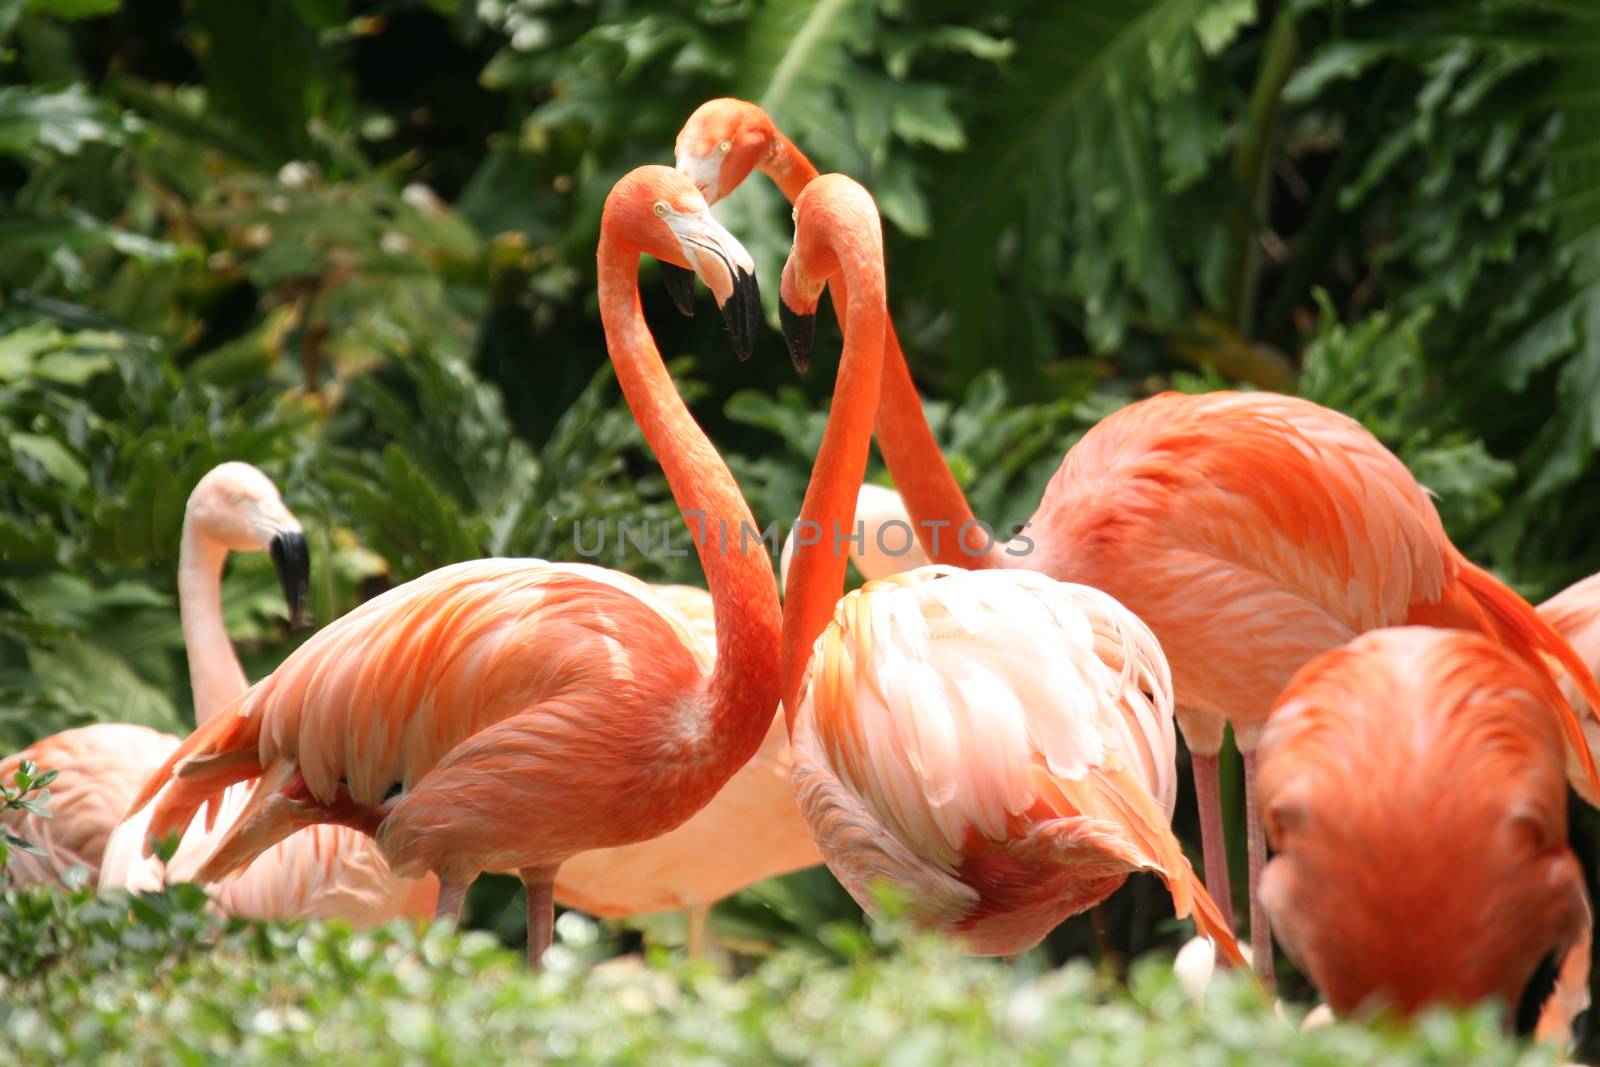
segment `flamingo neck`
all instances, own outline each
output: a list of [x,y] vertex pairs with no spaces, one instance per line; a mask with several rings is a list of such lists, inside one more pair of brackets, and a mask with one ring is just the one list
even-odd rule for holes
[[[1010,562],[998,545],[973,525],[974,514],[934,438],[893,324],[886,314],[881,392],[876,415],[876,432],[880,451],[911,517],[919,539],[932,562],[968,569],[1002,566]],[[775,148],[768,162],[759,169],[773,179],[791,204],[819,172],[807,157],[781,133],[773,130]],[[841,329],[846,329],[849,303],[841,277],[830,281]],[[964,542],[955,540],[965,528]]]
[[246,679],[223,622],[221,598],[221,578],[228,551],[222,544],[198,531],[191,520],[186,518],[181,540],[178,573],[178,590],[181,626],[185,646],[197,726],[202,724],[246,688]]
[[797,146],[780,132],[773,129],[773,146],[766,160],[758,168],[774,181],[791,205],[808,184],[818,176],[818,170]]
[[[830,414],[796,527],[810,533],[797,541],[783,613],[783,706],[791,733],[798,706],[801,684],[816,638],[823,632],[844,589],[848,538],[857,534],[854,519],[858,490],[864,478],[872,437],[872,414],[877,407],[882,372],[886,299],[882,254],[869,243],[849,239],[855,235],[843,232],[836,248],[843,275],[851,280],[845,337]],[[810,534],[816,534],[815,543],[800,544]],[[842,288],[834,290],[836,298],[844,296]]]
[[747,762],[761,744],[778,698],[779,610],[776,584],[769,551],[727,466],[685,406],[663,364],[640,305],[637,281],[638,251],[603,233],[598,252],[600,310],[610,356],[626,401],[660,465],[696,545],[712,599],[718,650],[706,692],[709,703],[708,739],[735,769]]

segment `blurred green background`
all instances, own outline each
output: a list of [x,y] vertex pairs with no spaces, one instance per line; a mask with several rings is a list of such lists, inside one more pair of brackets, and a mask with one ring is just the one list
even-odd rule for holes
[[[223,459],[249,459],[273,474],[312,538],[314,618],[325,623],[381,589],[448,562],[490,554],[573,558],[573,521],[671,519],[677,514],[608,373],[594,296],[593,256],[600,206],[614,179],[641,162],[670,162],[675,132],[704,98],[732,94],[758,101],[819,165],[866,182],[886,217],[892,309],[936,430],[980,517],[1025,518],[1065,448],[1103,414],[1161,388],[1263,387],[1295,391],[1360,417],[1435,491],[1453,539],[1536,601],[1600,567],[1595,447],[1600,438],[1600,6],[1581,0],[997,0],[990,2],[635,0],[347,3],[343,0],[0,0],[0,750],[88,720],[131,720],[182,733],[191,719],[172,579],[184,500],[201,473]],[[716,314],[679,318],[647,266],[644,308],[698,416],[730,458],[762,524],[796,515],[826,408],[836,337],[819,336],[819,370],[797,380],[773,331],[748,365],[733,360]],[[860,916],[822,870],[760,886],[719,908],[714,933],[749,954],[783,942],[829,951],[818,929]],[[1157,882],[1137,877],[1096,916],[1070,920],[1045,946],[1050,958],[1136,954],[1182,937]],[[225,588],[229,625],[255,678],[307,636],[287,630],[270,563],[236,556]],[[769,313],[793,225],[777,191],[757,175],[716,211],[759,258]],[[516,941],[524,918],[512,884],[486,879],[472,897],[471,920]],[[606,925],[616,950],[682,938],[678,919]],[[601,559],[650,579],[700,581],[693,557]],[[1590,871],[1600,822],[1583,811],[1573,834]],[[1187,782],[1177,829],[1197,845]]]

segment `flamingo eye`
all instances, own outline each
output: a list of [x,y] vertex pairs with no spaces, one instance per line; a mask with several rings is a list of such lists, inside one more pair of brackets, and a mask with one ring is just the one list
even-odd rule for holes
[[668,205],[664,202],[658,201],[653,206],[653,210],[656,216],[664,218],[668,212]]
[[718,148],[719,152],[726,154],[731,151],[732,143],[730,139],[724,139],[719,143]]

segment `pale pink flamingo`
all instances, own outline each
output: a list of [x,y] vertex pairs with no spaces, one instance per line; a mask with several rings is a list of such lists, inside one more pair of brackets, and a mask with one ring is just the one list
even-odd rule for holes
[[1405,1017],[1431,1005],[1460,1006],[1491,998],[1512,1009],[1541,959],[1552,954],[1561,964],[1535,1034],[1565,1042],[1574,1016],[1587,1005],[1591,917],[1581,866],[1568,847],[1563,736],[1551,709],[1561,700],[1548,674],[1478,634],[1418,627],[1372,630],[1311,660],[1294,675],[1265,725],[1259,750],[1258,803],[1275,854],[1264,870],[1258,893],[1288,957],[1297,961],[1338,1015],[1385,1009]]
[[797,363],[806,361],[810,317],[824,285],[847,277],[850,302],[834,403],[801,513],[824,537],[797,547],[784,611],[783,684],[800,806],[828,866],[864,908],[878,910],[872,884],[884,880],[907,897],[908,914],[918,925],[955,935],[972,954],[1011,954],[1030,948],[1064,918],[1102,901],[1134,871],[1151,871],[1165,880],[1180,916],[1188,914],[1231,960],[1242,962],[1237,946],[1168,827],[1176,782],[1170,679],[1161,651],[1150,630],[1108,596],[1029,572],[971,573],[934,565],[868,584],[841,599],[846,559],[830,544],[835,531],[849,531],[869,449],[884,347],[885,285],[879,217],[870,195],[850,178],[829,174],[808,185],[796,203],[796,241],[784,271],[781,312]]
[[86,871],[90,885],[98,879],[109,836],[147,776],[178,746],[179,739],[142,725],[103,723],[70,729],[36,740],[20,752],[0,762],[0,780],[10,785],[22,760],[33,760],[41,771],[56,770],[59,776],[48,786],[47,809],[52,815],[46,819],[24,811],[12,811],[0,816],[0,827],[41,849],[42,855],[11,849],[5,868],[7,876],[18,886],[65,886],[68,871],[76,867]]
[[667,167],[643,167],[622,178],[605,201],[597,259],[601,317],[621,387],[692,529],[714,601],[718,642],[716,660],[683,618],[641,581],[595,566],[493,558],[445,567],[384,593],[326,627],[236,702],[188,738],[135,799],[140,807],[170,782],[150,824],[154,834],[190,822],[199,805],[233,782],[261,778],[239,822],[199,875],[222,878],[297,827],[324,821],[369,831],[397,874],[437,873],[442,883],[438,915],[456,918],[466,886],[482,871],[518,870],[528,890],[529,961],[537,966],[551,938],[554,882],[562,863],[581,852],[643,841],[679,826],[708,802],[760,746],[776,703],[779,614],[773,567],[762,543],[737,485],[674,388],[642,314],[636,282],[640,254],[695,269],[724,309],[738,354],[748,356],[759,312],[749,253],[715,221],[694,185]]
[[[878,445],[934,562],[972,568],[1027,568],[1106,591],[1150,625],[1168,654],[1179,722],[1192,756],[1207,881],[1231,923],[1218,784],[1218,754],[1229,722],[1245,761],[1252,939],[1257,969],[1271,981],[1270,930],[1253,892],[1266,851],[1254,805],[1255,740],[1273,701],[1300,664],[1366,630],[1405,622],[1481,630],[1537,662],[1542,652],[1554,656],[1594,704],[1600,705],[1600,688],[1568,645],[1513,591],[1465,558],[1448,540],[1431,500],[1402,463],[1356,421],[1305,400],[1268,393],[1163,394],[1128,406],[1099,423],[1068,453],[1020,539],[998,544],[978,527],[932,436],[891,324],[886,323],[883,388],[875,416]],[[771,175],[791,200],[816,171],[759,107],[725,98],[701,105],[677,138],[677,162],[711,200],[727,195],[754,167]],[[1572,783],[1592,803],[1600,803],[1600,780],[1571,708],[1557,707],[1582,773]],[[849,312],[849,296],[834,278],[834,307]],[[933,539],[931,521],[965,534]]]
[[[687,951],[692,957],[705,953],[710,910],[717,901],[758,882],[822,862],[795,803],[788,740],[782,717],[774,713],[757,752],[700,811],[679,827],[657,837],[629,845],[580,853],[561,865],[553,890],[557,902],[600,917],[626,917],[668,910],[684,910],[688,917]],[[710,650],[715,650],[715,624],[712,599],[705,590],[686,585],[656,585],[653,590],[680,611]]]

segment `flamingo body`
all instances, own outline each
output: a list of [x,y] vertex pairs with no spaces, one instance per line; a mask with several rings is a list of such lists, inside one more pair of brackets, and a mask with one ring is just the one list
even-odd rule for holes
[[881,878],[908,892],[916,922],[955,934],[976,954],[1011,954],[1033,946],[1061,920],[1106,898],[1133,870],[1152,870],[1170,881],[1181,914],[1189,911],[1197,884],[1167,826],[1176,789],[1170,682],[1160,649],[1149,629],[1104,594],[1027,572],[974,574],[943,567],[928,567],[864,586],[841,600],[834,619],[815,646],[809,679],[795,720],[795,777],[800,803],[829,867],[864,907],[875,908],[871,884]]
[[[676,829],[654,838],[618,848],[597,849],[578,854],[562,865],[555,883],[556,901],[601,917],[624,917],[660,911],[701,909],[762,880],[818,864],[822,861],[795,804],[787,733],[781,716],[775,714],[757,752],[700,811]],[[692,586],[656,585],[653,591],[676,607],[708,646],[715,648],[715,626],[708,592]]]
[[[247,821],[268,807],[295,821],[377,817],[377,840],[402,874],[432,869],[455,881],[469,881],[481,872],[552,866],[586,847],[611,847],[653,836],[684,820],[707,796],[652,796],[649,787],[699,758],[701,679],[713,655],[683,617],[642,582],[600,567],[534,560],[488,559],[446,566],[387,592],[328,625],[221,717],[227,730],[213,732],[218,750],[254,747],[263,778]],[[200,875],[220,877],[253,839],[236,834]],[[186,819],[189,810],[157,808],[157,828],[168,810]],[[639,704],[660,710],[651,717],[637,714]]]

